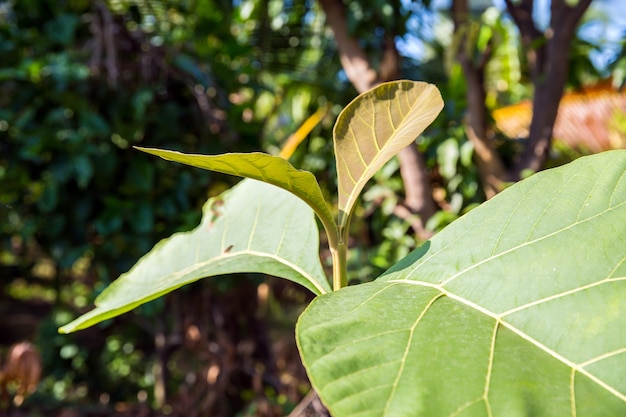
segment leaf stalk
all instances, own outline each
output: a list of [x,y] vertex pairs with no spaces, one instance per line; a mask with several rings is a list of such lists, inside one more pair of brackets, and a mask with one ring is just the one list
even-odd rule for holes
[[333,291],[336,291],[342,288],[347,286],[347,248],[345,242],[340,242],[337,247],[333,248],[333,247],[330,248],[331,252],[333,267]]
[[341,220],[337,229],[337,242],[336,246],[333,246],[329,238],[329,241],[333,264],[333,290],[336,291],[347,286],[347,247],[350,218],[350,214],[349,214]]

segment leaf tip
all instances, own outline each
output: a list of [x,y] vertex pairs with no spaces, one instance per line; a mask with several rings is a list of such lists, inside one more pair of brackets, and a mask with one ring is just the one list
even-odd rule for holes
[[75,324],[74,326],[74,321],[71,322],[58,328],[57,330],[59,334],[68,334],[73,333],[76,329],[77,331]]
[[133,145],[133,148],[136,150],[147,153],[153,154],[153,148],[144,147],[140,146]]

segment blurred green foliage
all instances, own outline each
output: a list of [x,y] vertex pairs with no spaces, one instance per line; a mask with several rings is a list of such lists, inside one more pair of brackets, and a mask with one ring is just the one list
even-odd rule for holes
[[[334,77],[339,68],[319,14],[310,14],[314,5],[283,7],[283,2],[250,2],[198,1],[44,1],[0,2],[0,239],[0,268],[4,301],[0,314],[9,319],[20,303],[51,303],[50,315],[38,322],[5,328],[2,343],[10,344],[24,337],[35,338],[41,350],[45,376],[37,395],[59,402],[84,401],[86,405],[134,401],[142,390],[149,401],[155,401],[155,335],[176,325],[168,321],[157,327],[167,303],[155,301],[115,326],[114,334],[111,322],[86,335],[59,336],[56,327],[93,303],[94,297],[112,280],[125,271],[158,240],[178,230],[187,230],[197,225],[204,201],[234,183],[234,179],[159,161],[131,149],[134,144],[199,153],[279,149],[282,141],[314,110],[339,96],[341,82]],[[325,158],[299,156],[322,170],[327,169],[330,146],[316,143],[327,150]],[[321,61],[328,70],[327,84],[313,82]],[[186,374],[175,369],[169,382],[180,384]],[[234,285],[213,288],[224,294]]]

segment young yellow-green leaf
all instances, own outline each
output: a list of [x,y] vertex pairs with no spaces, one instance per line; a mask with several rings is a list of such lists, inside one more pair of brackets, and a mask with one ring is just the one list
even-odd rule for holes
[[435,119],[443,107],[443,102],[440,92],[434,85],[422,82],[408,81],[396,81],[382,84],[354,99],[341,113],[334,128],[334,143],[337,168],[339,195],[339,226],[345,226],[355,203],[366,182],[388,161],[401,150],[413,142]]
[[333,241],[337,235],[336,224],[333,216],[314,175],[310,172],[297,169],[286,160],[282,158],[262,153],[233,153],[218,155],[208,155],[186,154],[175,151],[137,147],[138,150],[158,156],[164,159],[204,169],[237,176],[259,180],[277,186],[290,192],[303,200],[311,206],[322,222],[330,240]]
[[313,385],[334,416],[445,417],[555,417],[626,416],[626,151],[614,151],[579,159],[563,167],[542,172],[516,184],[456,221],[375,281],[317,297],[300,318],[297,327],[297,342]]
[[205,277],[243,272],[259,272],[287,279],[303,285],[317,295],[331,291],[319,261],[319,233],[312,210],[301,200],[279,188],[262,182],[246,179],[218,198],[209,200],[205,205],[202,223],[193,231],[176,234],[160,242],[127,273],[121,276],[106,289],[96,300],[96,308],[61,328],[60,332],[67,333],[91,326],[106,319],[114,317],[187,284]]

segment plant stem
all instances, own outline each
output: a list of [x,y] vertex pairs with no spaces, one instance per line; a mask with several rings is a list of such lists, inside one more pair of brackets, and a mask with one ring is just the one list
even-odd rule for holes
[[322,213],[315,211],[318,217],[322,223],[328,240],[329,249],[330,247],[333,269],[333,290],[335,291],[347,285],[346,258],[346,248],[336,223],[332,218],[329,218]]
[[330,244],[333,266],[333,290],[336,291],[347,286],[347,249],[348,235],[350,220],[350,214],[348,217],[340,220],[341,224],[337,228],[338,233],[337,234],[336,245]]
[[347,249],[345,241],[341,239],[336,248],[330,247],[331,252],[333,267],[333,290],[336,291],[346,286],[347,286]]

